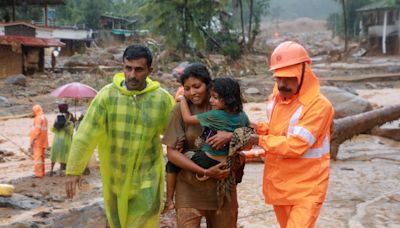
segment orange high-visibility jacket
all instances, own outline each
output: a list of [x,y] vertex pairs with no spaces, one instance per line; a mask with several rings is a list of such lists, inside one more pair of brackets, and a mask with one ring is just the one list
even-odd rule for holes
[[34,105],[32,109],[34,113],[34,121],[30,131],[30,144],[32,145],[33,140],[35,140],[34,145],[32,146],[36,147],[47,148],[48,144],[48,122],[46,118],[43,113],[43,111],[40,105]]
[[[268,119],[267,123],[258,123],[256,131],[260,136],[259,144],[266,152],[263,182],[263,191],[266,202],[275,205],[293,205],[305,202],[323,202],[327,191],[330,161],[330,127],[333,117],[334,112],[331,104],[320,92],[319,80],[316,77],[308,64],[305,64],[305,72],[302,86],[298,94],[289,100],[284,101],[280,95],[275,84],[274,91],[270,98],[267,110]],[[301,73],[296,77],[300,78]]]

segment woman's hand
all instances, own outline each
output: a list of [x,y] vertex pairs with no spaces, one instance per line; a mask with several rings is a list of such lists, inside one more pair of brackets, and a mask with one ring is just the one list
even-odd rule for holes
[[221,148],[226,144],[229,143],[233,135],[233,133],[232,132],[218,131],[217,130],[217,134],[207,139],[206,143],[210,145],[213,149],[217,150]]
[[229,168],[227,169],[221,169],[221,167],[225,165],[225,163],[221,163],[216,165],[212,167],[211,167],[205,171],[205,175],[211,177],[215,179],[222,180],[226,178],[229,174],[230,170]]

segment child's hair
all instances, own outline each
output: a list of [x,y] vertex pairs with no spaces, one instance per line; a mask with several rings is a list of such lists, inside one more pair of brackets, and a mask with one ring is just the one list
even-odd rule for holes
[[217,93],[220,99],[224,102],[226,111],[234,113],[238,113],[242,111],[243,110],[242,97],[242,96],[239,83],[235,80],[229,77],[220,77],[222,78],[217,78],[212,81],[211,87],[211,91],[213,91]]

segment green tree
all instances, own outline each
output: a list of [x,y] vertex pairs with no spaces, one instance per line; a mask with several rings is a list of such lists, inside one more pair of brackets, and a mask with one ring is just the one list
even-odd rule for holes
[[218,18],[223,11],[225,1],[207,0],[172,0],[168,1],[160,0],[148,0],[140,9],[140,14],[143,15],[144,19],[148,19],[147,24],[152,30],[156,34],[164,36],[168,48],[172,50],[179,50],[183,53],[192,52],[196,49],[204,50],[206,45],[206,41],[209,40],[219,46],[218,42],[213,38],[212,34],[215,24],[213,19]]

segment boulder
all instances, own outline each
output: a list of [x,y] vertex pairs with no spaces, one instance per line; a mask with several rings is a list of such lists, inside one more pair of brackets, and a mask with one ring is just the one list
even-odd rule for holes
[[0,96],[0,107],[10,107],[11,105],[9,101],[6,97]]
[[340,89],[336,87],[327,86],[325,87],[321,87],[321,93],[325,95],[332,104],[334,108],[335,112],[335,118],[342,118],[348,116],[354,115],[372,110],[372,105],[366,100],[361,97],[344,90]]
[[4,82],[6,83],[4,84],[10,84],[15,85],[26,86],[26,76],[22,74],[17,74],[19,75],[15,75],[7,77]]
[[42,204],[42,202],[31,198],[20,194],[15,193],[10,197],[0,197],[0,207],[9,207],[19,209],[32,209],[40,207]]

